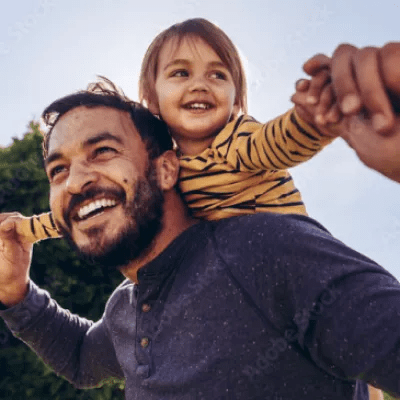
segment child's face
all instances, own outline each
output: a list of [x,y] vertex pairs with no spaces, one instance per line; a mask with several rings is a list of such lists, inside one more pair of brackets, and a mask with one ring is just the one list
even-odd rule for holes
[[212,48],[200,38],[192,37],[183,40],[178,47],[175,40],[168,41],[160,52],[155,89],[157,97],[156,101],[149,102],[149,107],[152,112],[160,115],[169,127],[171,134],[177,142],[183,152],[187,154],[196,154],[208,147],[218,133],[239,110],[235,103],[236,91],[232,76],[228,69],[222,62],[220,58]]

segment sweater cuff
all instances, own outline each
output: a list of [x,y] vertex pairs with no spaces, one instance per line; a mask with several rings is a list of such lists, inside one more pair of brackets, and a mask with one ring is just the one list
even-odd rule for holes
[[300,117],[295,108],[293,108],[293,114],[298,123],[307,131],[317,138],[321,145],[321,147],[324,147],[329,144],[333,142],[333,140],[337,138],[325,135],[321,133],[314,127],[310,124]]
[[12,307],[0,310],[0,317],[2,317],[10,330],[17,333],[23,330],[30,324],[47,304],[49,299],[49,294],[45,291],[41,289],[30,280],[29,285],[28,294],[22,302]]

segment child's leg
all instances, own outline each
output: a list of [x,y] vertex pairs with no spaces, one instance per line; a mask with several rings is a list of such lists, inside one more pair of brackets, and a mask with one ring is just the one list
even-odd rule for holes
[[35,215],[31,217],[21,219],[17,226],[17,233],[23,237],[30,242],[34,243],[45,239],[61,237],[58,231],[52,216],[51,213],[45,213],[38,216]]

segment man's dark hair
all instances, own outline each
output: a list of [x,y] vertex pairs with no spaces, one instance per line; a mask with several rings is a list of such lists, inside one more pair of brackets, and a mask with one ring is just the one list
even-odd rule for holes
[[50,104],[42,113],[42,118],[44,122],[49,129],[44,135],[43,148],[44,159],[47,157],[49,142],[53,128],[61,117],[69,111],[80,106],[92,107],[108,107],[128,112],[134,124],[146,146],[150,160],[156,158],[166,151],[173,148],[173,142],[169,134],[168,129],[165,123],[156,117],[142,105],[129,99],[114,83],[104,77],[100,77],[100,81],[89,84],[86,90],[83,90],[59,99]]

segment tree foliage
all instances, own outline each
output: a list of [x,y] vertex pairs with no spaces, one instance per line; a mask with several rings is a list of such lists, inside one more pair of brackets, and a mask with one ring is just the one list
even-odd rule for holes
[[[35,245],[30,277],[41,287],[49,291],[54,299],[62,306],[77,314],[95,321],[101,317],[106,300],[112,291],[123,278],[117,270],[112,274],[106,272],[99,266],[87,265],[75,256],[63,240],[46,240]],[[0,363],[1,367],[0,388],[0,399],[26,399],[39,400],[52,399],[57,400],[88,399],[105,400],[123,399],[123,383],[119,382],[91,390],[77,390],[68,382],[55,374],[24,344],[11,335],[2,320],[0,320]],[[0,212],[17,211],[24,215],[38,214],[49,209],[48,195],[49,185],[43,166],[42,151],[42,136],[39,130],[39,124],[32,122],[30,126],[30,132],[26,133],[21,141],[15,138],[11,146],[0,150]]]

